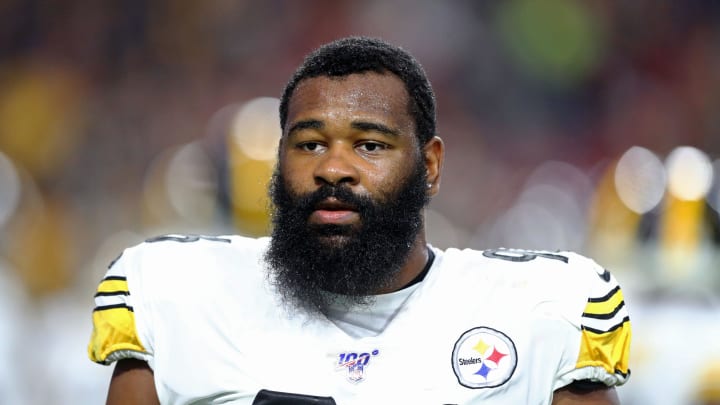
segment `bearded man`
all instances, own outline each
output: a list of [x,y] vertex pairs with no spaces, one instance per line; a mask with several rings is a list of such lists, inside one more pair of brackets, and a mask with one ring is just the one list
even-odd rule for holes
[[440,186],[444,148],[435,131],[435,98],[420,64],[406,51],[377,39],[354,37],[334,41],[309,54],[287,85],[280,103],[281,136],[277,167],[269,190],[274,207],[272,236],[256,239],[237,236],[165,235],[126,250],[113,264],[97,290],[89,357],[102,365],[117,362],[108,393],[108,404],[469,404],[618,404],[615,387],[627,381],[630,326],[622,294],[615,277],[591,260],[570,252],[436,249],[426,241],[422,211]]

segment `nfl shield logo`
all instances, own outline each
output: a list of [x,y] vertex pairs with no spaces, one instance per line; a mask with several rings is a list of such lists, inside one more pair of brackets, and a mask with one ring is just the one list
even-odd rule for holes
[[361,362],[357,362],[354,366],[348,367],[348,378],[351,382],[358,383],[364,379],[364,366]]

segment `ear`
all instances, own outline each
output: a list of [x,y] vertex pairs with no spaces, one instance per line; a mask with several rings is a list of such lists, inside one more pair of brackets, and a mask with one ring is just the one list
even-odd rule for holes
[[433,196],[438,193],[439,189],[444,155],[444,144],[441,138],[436,135],[427,142],[423,148],[424,160],[426,168],[428,187],[427,193],[431,196]]

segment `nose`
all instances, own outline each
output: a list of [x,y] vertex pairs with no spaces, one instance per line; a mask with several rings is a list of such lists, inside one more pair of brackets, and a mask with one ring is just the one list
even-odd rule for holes
[[319,157],[320,160],[317,165],[314,172],[314,178],[317,185],[327,184],[334,185],[346,184],[351,185],[357,184],[359,180],[359,174],[357,168],[353,162],[353,151],[341,145],[329,146],[325,153]]

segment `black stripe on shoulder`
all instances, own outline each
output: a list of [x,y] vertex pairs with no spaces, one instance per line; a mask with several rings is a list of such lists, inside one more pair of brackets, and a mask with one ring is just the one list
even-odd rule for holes
[[128,296],[130,295],[129,291],[123,290],[120,290],[116,291],[98,292],[93,296],[95,297],[108,296],[120,296],[120,295],[124,296]]
[[629,322],[629,316],[626,316],[618,323],[606,330],[601,330],[589,327],[585,325],[581,325],[581,328],[590,332],[597,334],[603,334],[611,332],[621,327],[627,322]]
[[621,301],[610,313],[602,314],[584,313],[583,312],[582,317],[588,318],[599,319],[610,319],[618,313],[625,305],[624,301]]
[[98,306],[94,308],[93,312],[98,311],[109,310],[111,309],[124,308],[130,311],[130,312],[134,312],[133,306],[129,306],[124,304],[114,304],[112,305]]
[[616,292],[620,290],[620,286],[618,285],[610,291],[604,296],[602,297],[592,298],[588,298],[588,302],[591,303],[603,302],[609,300]]
[[127,281],[127,277],[123,276],[108,276],[102,279],[104,280],[101,281]]

